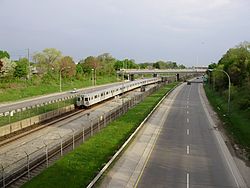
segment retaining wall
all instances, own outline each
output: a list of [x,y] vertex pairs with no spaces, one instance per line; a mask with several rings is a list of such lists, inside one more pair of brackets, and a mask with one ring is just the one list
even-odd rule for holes
[[44,121],[52,118],[63,114],[73,110],[75,109],[74,105],[70,105],[56,110],[41,114],[37,116],[32,117],[16,122],[0,127],[0,137],[5,136],[11,133],[13,133],[22,129],[33,125]]

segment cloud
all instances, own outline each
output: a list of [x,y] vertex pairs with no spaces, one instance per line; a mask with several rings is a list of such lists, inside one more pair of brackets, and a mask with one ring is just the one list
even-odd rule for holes
[[[250,0],[134,0],[74,0],[70,1],[66,0],[45,0],[41,1],[27,0],[0,0],[0,17],[2,18],[0,34],[1,48],[8,50],[26,48],[28,47],[34,51],[41,50],[46,47],[55,47],[78,59],[104,52],[114,53],[112,55],[118,58],[129,57],[134,58],[140,62],[148,59],[152,60],[155,58],[177,60],[181,63],[193,63],[193,52],[203,54],[199,59],[209,63],[211,60],[218,59],[223,51],[239,42],[246,40],[250,40],[248,32],[250,28],[249,18],[250,14],[249,8],[250,4]],[[204,45],[200,45],[202,41],[206,41]]]

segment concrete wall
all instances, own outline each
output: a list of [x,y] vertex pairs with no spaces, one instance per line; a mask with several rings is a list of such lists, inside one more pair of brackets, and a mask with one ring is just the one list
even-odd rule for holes
[[65,107],[52,111],[29,118],[16,122],[0,127],[0,137],[3,136],[7,135],[14,132],[18,131],[22,129],[33,125],[41,122],[47,120],[65,113],[71,111],[75,109],[74,105],[70,105],[70,106]]

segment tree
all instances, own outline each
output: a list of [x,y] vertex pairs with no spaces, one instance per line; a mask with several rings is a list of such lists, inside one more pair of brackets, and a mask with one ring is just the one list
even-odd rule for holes
[[237,85],[242,86],[245,82],[245,81],[249,80],[250,73],[248,68],[250,63],[250,53],[247,48],[240,46],[236,48],[232,48],[227,51],[219,61],[218,65],[222,65],[224,70],[230,75],[232,83],[235,85]]
[[27,58],[24,58],[20,59],[20,60],[16,62],[16,66],[14,72],[14,77],[20,78],[25,77],[29,76],[28,75],[29,67],[29,62]]
[[106,53],[99,55],[97,58],[97,59],[100,63],[99,74],[101,75],[106,74],[111,75],[115,73],[115,69],[114,66],[116,61],[115,58],[113,58],[111,54],[107,53]]
[[2,66],[0,70],[0,77],[8,77],[6,76],[10,77],[13,76],[14,68],[15,70],[16,63],[12,61],[6,57],[5,57],[1,59],[2,65],[0,66]]
[[72,77],[76,75],[76,66],[72,58],[73,57],[67,56],[64,57],[59,60],[59,67],[60,67],[59,71],[61,71],[63,77]]
[[8,52],[6,51],[1,51],[0,49],[0,59],[4,58],[5,57],[9,59],[10,59],[10,56]]
[[46,73],[52,71],[50,70],[59,71],[60,67],[59,66],[59,61],[62,57],[62,53],[58,50],[54,48],[46,48],[41,52],[35,53],[35,55],[33,57],[34,62],[38,64],[37,65],[42,71]]

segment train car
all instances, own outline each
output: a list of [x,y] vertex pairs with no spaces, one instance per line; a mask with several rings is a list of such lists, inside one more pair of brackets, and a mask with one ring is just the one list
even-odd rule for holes
[[148,79],[142,79],[134,81],[123,83],[117,86],[110,87],[108,88],[93,92],[86,93],[81,95],[77,97],[76,102],[76,106],[79,107],[88,107],[92,105],[96,104],[103,101],[116,96],[122,93],[132,90],[141,86],[156,83],[162,80],[159,78],[150,78]]

